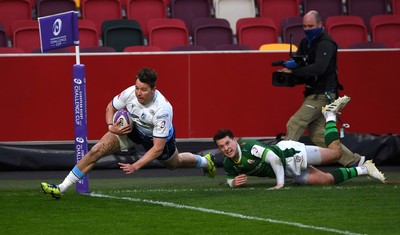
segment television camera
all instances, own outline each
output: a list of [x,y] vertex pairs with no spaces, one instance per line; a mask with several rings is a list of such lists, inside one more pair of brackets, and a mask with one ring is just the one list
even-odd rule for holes
[[[300,77],[287,73],[276,71],[272,73],[272,85],[274,86],[285,87],[292,87],[296,85],[300,85],[305,83],[304,78]],[[290,34],[290,43],[289,60],[285,61],[284,60],[280,60],[272,62],[272,66],[282,66],[287,68],[292,69],[295,67],[304,66],[306,65],[306,57],[302,56],[294,55],[292,55],[292,34]]]

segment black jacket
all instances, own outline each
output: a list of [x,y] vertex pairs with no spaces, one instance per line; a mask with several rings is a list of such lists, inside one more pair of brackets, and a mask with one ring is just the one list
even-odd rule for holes
[[338,93],[337,61],[337,51],[338,47],[334,40],[323,30],[311,44],[308,48],[308,42],[306,38],[301,41],[298,49],[296,55],[306,56],[306,66],[302,66],[292,70],[292,74],[305,79],[305,96],[313,94],[322,94],[326,92]]

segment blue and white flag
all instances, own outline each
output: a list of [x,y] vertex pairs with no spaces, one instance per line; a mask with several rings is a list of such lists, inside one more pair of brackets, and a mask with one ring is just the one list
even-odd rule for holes
[[40,37],[41,51],[44,52],[73,45],[77,46],[79,45],[78,24],[78,12],[73,11],[70,11],[62,13],[41,17],[38,18],[39,25]]

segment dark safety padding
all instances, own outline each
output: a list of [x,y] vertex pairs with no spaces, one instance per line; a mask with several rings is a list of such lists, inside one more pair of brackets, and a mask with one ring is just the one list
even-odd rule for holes
[[[37,143],[10,143],[2,142],[0,145],[0,171],[39,170],[70,170],[75,164],[75,156],[73,143],[53,143],[49,142]],[[400,165],[400,137],[396,135],[385,135],[357,134],[349,133],[341,140],[349,149],[364,156],[368,159],[373,159],[377,165]],[[140,146],[136,146],[136,148],[128,152],[123,152],[107,156],[102,159],[95,165],[95,169],[114,169],[118,168],[118,162],[126,162],[133,163],[144,154],[144,149]],[[215,155],[217,165],[221,167],[223,158],[212,141],[194,141],[178,141],[177,146],[180,152],[190,152],[202,155],[210,152]],[[145,168],[152,168],[163,167],[158,161],[154,161]],[[260,141],[270,144],[275,144],[278,139],[260,139]],[[309,137],[303,136],[300,141],[311,145]],[[89,149],[94,145],[89,144]]]

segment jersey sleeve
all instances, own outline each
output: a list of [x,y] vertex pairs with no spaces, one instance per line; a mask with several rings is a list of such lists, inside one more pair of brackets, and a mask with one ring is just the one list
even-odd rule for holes
[[165,109],[161,109],[155,114],[153,122],[154,123],[153,136],[156,137],[160,138],[164,138],[168,137],[172,128],[172,113]]
[[131,86],[123,91],[119,94],[114,97],[112,101],[112,104],[115,109],[119,110],[125,108],[127,103],[128,98],[134,93],[134,86]]

